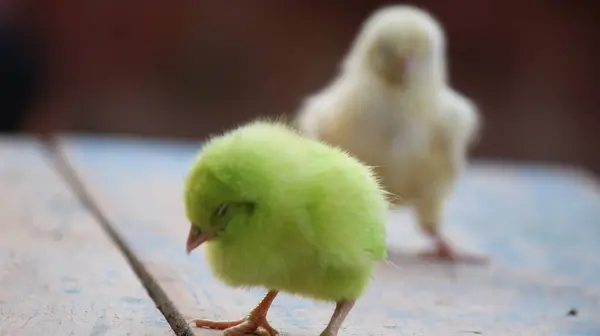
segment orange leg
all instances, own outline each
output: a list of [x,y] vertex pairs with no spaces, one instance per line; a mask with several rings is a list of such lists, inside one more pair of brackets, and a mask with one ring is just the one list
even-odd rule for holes
[[340,328],[342,324],[354,305],[354,301],[341,301],[337,303],[336,308],[331,318],[329,323],[325,329],[319,336],[337,336]]
[[424,231],[433,241],[435,245],[433,251],[429,251],[422,254],[423,257],[448,262],[458,262],[474,264],[478,264],[487,263],[488,259],[487,257],[457,252],[446,240],[439,231],[439,222],[443,218],[442,213],[444,198],[438,195],[433,195],[433,197],[425,198],[421,199],[414,204],[417,215],[419,225]]
[[192,321],[197,327],[221,330],[223,330],[223,336],[239,336],[256,332],[260,328],[264,329],[270,336],[274,336],[279,335],[278,331],[271,327],[267,321],[266,316],[271,305],[278,293],[278,291],[272,290],[267,293],[263,299],[252,311],[249,315],[242,319],[235,321],[215,321],[196,319]]

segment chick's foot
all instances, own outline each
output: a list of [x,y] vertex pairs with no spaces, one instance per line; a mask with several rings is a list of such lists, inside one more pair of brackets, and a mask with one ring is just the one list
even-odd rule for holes
[[269,307],[278,293],[277,291],[269,291],[260,303],[249,315],[242,319],[235,321],[216,321],[197,319],[191,321],[198,327],[219,330],[223,331],[222,336],[240,336],[248,334],[258,334],[262,331],[261,335],[265,333],[270,336],[275,336],[280,335],[278,331],[271,327],[266,318]]
[[428,259],[432,259],[440,261],[461,263],[476,264],[485,264],[490,260],[485,256],[466,253],[460,253],[453,249],[449,244],[442,240],[441,240],[437,242],[436,241],[436,245],[432,251],[427,251],[420,254],[420,256]]
[[279,335],[278,331],[271,327],[270,325],[264,317],[260,318],[253,318],[251,315],[246,318],[235,321],[214,321],[197,319],[192,321],[198,327],[219,330],[223,331],[222,336],[239,336],[249,334],[259,334],[259,331],[264,331],[261,335],[275,336]]

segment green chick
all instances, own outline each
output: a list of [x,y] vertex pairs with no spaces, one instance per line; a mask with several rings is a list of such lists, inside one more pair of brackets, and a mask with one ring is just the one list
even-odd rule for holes
[[363,294],[374,272],[375,262],[386,258],[386,237],[385,222],[388,205],[384,191],[370,168],[340,149],[305,137],[280,122],[260,120],[250,123],[210,139],[203,147],[186,178],[185,193],[185,206],[187,218],[191,223],[187,244],[187,254],[203,243],[207,261],[214,275],[230,287],[263,287],[268,291],[265,297],[245,318],[235,321],[213,321],[197,319],[193,321],[197,327],[224,330],[223,335],[242,335],[264,329],[269,335],[278,335],[277,331],[268,324],[266,316],[272,302],[280,291],[320,301],[336,302],[336,308],[322,335],[335,336],[357,300]]

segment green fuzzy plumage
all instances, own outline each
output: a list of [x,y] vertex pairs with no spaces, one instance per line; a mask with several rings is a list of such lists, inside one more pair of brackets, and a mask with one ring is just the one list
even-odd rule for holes
[[[185,197],[187,218],[201,231],[217,233],[217,237],[204,243],[207,260],[216,276],[229,286],[240,287],[260,286],[316,299],[329,301],[350,300],[358,298],[366,288],[373,272],[375,261],[386,259],[385,220],[388,207],[384,193],[370,169],[341,150],[301,136],[283,124],[261,121],[251,123],[208,141],[195,162],[186,180]],[[216,215],[223,204],[228,205],[226,212]]]

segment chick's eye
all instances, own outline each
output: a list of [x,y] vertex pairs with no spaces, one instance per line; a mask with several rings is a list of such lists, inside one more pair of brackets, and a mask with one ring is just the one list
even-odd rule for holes
[[224,216],[227,212],[229,208],[228,205],[224,204],[218,207],[215,213],[216,216],[220,217]]
[[199,235],[201,234],[201,230],[197,227],[196,226],[192,226],[192,233],[195,235]]

